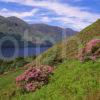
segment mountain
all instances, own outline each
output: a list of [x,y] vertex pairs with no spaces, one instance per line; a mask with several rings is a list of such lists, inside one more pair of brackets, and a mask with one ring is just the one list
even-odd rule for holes
[[31,24],[31,29],[30,29],[32,34],[36,35],[35,36],[35,37],[40,38],[41,41],[48,40],[51,42],[57,43],[55,42],[61,41],[63,36],[62,37],[64,31],[67,38],[68,37],[74,35],[75,33],[79,33],[78,32],[73,30],[69,28],[64,29],[56,26],[52,26],[44,24],[33,24],[32,26]]
[[[30,43],[35,45],[36,44],[49,45],[54,44],[62,40],[62,34],[63,36],[62,32],[64,31],[67,37],[74,35],[74,34],[78,32],[71,29],[66,28],[66,29],[61,28],[56,26],[52,26],[44,24],[40,23],[42,24],[29,24],[22,20],[18,18],[13,16],[11,17],[4,17],[0,16],[0,37],[1,35],[1,34],[8,35],[6,36],[17,35],[13,38],[18,37],[20,37],[20,41],[19,44],[24,44],[20,42],[23,41],[30,41]],[[18,38],[17,41],[19,41]],[[47,40],[47,44],[46,42]]]
[[0,17],[0,32],[6,33],[9,34],[17,34],[21,35],[25,34],[23,33],[25,29],[27,29],[29,25],[27,23],[20,19],[16,17],[10,17],[4,18],[6,17]]

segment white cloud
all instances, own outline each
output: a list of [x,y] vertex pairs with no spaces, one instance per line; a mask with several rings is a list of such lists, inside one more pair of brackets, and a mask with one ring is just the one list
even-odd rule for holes
[[52,21],[51,18],[50,18],[46,16],[43,16],[37,19],[33,19],[35,18],[31,19],[26,18],[28,19],[23,19],[26,21],[30,23],[34,22],[35,23],[48,23]]
[[5,8],[4,8],[0,10],[3,12],[7,12],[9,10]]
[[[93,22],[97,20],[99,17],[100,19],[100,14],[95,13],[91,13],[85,10],[85,11],[82,10],[84,9],[80,7],[76,7],[66,4],[68,3],[64,4],[58,3],[57,0],[54,1],[54,2],[50,0],[44,1],[28,0],[3,0],[1,1],[8,2],[14,2],[22,5],[33,6],[44,8],[50,10],[54,12],[59,16],[63,16],[59,18],[59,21],[61,21],[66,24],[68,23],[72,23],[73,25],[74,26],[78,28],[79,29],[81,29]],[[25,12],[23,13],[23,17],[27,15],[29,16],[33,15],[32,14],[28,12]],[[50,21],[46,18],[43,19],[48,21]],[[17,14],[19,15],[16,16],[22,16],[22,15]],[[87,20],[87,22],[83,21],[86,20]],[[73,0],[75,1],[77,0]]]
[[44,22],[47,23],[51,22],[51,19],[46,16],[42,17],[41,17],[40,21],[44,23]]
[[70,27],[75,29],[76,30],[80,30],[84,27],[88,26],[90,23],[88,22],[83,22],[83,21],[76,18],[72,18],[64,17],[54,17],[56,18],[52,18],[52,20],[57,21],[61,21],[63,23],[62,26],[63,27],[69,26]]
[[5,8],[4,8],[0,10],[0,15],[7,17],[11,16],[15,16],[21,18],[32,16],[39,11],[37,10],[39,9],[32,9],[31,11],[25,12],[19,12],[11,11]]

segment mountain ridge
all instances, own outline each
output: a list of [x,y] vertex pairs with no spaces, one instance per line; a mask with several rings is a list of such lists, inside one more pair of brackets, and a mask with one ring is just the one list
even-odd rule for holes
[[[41,24],[29,24],[21,19],[14,16],[8,17],[6,17],[0,16],[0,33],[3,33],[8,35],[11,34],[9,35],[13,34],[17,34],[21,36],[22,40],[24,40],[25,39],[27,41],[29,41],[33,43],[33,41],[36,41],[41,44],[45,44],[45,41],[48,41],[52,44],[54,44],[58,42],[59,41],[61,41],[62,32],[64,29],[60,27],[56,26],[52,26],[47,24],[39,23]],[[65,32],[68,37],[74,35],[76,33],[78,32],[71,29],[68,29],[68,33],[67,31],[67,27],[65,30]],[[24,36],[27,31],[29,38],[27,36],[27,40],[26,39],[25,37],[24,39]],[[31,36],[31,39],[30,38]]]

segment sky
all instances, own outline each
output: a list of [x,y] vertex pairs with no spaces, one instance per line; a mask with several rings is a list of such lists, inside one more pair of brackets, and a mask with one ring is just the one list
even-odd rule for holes
[[43,23],[51,25],[58,26],[65,28],[71,28],[75,30],[79,31],[83,29],[94,22],[98,19],[100,18],[100,0],[0,0],[0,15],[5,17],[14,16],[15,16],[22,19],[27,22],[31,24],[38,23]]

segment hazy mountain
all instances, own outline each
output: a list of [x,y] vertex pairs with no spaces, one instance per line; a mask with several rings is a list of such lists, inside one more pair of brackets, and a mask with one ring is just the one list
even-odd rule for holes
[[14,37],[16,40],[17,38],[17,40],[19,44],[23,44],[22,41],[30,41],[31,47],[33,43],[34,45],[37,44],[48,45],[55,44],[57,42],[62,40],[63,34],[62,35],[63,31],[67,37],[74,35],[76,32],[77,34],[77,32],[69,28],[64,29],[56,26],[52,26],[44,24],[40,23],[42,24],[29,24],[22,20],[18,18],[13,16],[11,17],[5,17],[7,18],[0,16],[0,38],[2,38],[3,34],[5,37],[5,35]]

